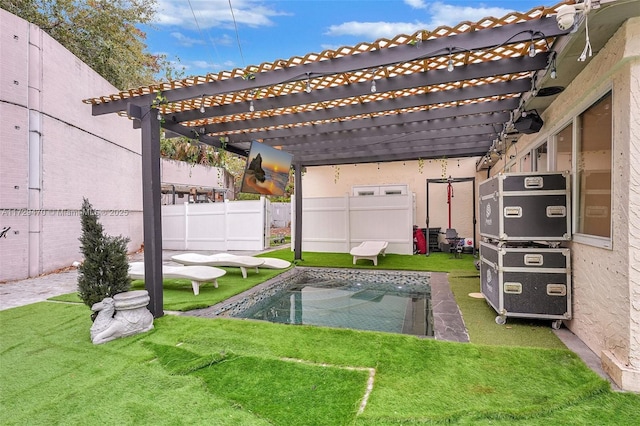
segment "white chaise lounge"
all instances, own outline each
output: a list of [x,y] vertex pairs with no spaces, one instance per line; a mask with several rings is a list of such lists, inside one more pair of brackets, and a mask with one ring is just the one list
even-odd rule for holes
[[291,267],[291,262],[282,259],[265,257],[259,257],[258,259],[264,260],[263,264],[259,266],[259,268],[272,269],[285,269]]
[[[191,281],[194,295],[198,295],[200,286],[208,282],[212,282],[215,288],[218,288],[217,278],[226,274],[226,271],[222,269],[208,266],[175,266],[163,265],[162,273],[164,279],[186,279]],[[129,265],[129,278],[145,280],[145,270],[143,262],[131,262]]]
[[351,249],[350,253],[353,257],[353,264],[357,264],[356,263],[358,259],[365,259],[372,260],[374,265],[377,266],[378,259],[378,255],[382,254],[384,257],[385,251],[389,243],[385,241],[363,241],[360,245],[355,247]]
[[221,253],[210,255],[205,255],[194,253],[186,253],[178,255],[172,256],[171,260],[184,265],[200,265],[215,266],[240,267],[244,279],[247,277],[247,268],[255,268],[256,272],[259,272],[259,268],[276,269],[285,269],[291,266],[291,262],[275,258],[269,258],[235,255],[227,253]]
[[178,255],[172,256],[172,260],[178,263],[185,265],[212,266],[233,267],[239,267],[241,271],[243,278],[247,278],[247,268],[255,268],[256,272],[258,272],[258,267],[264,264],[264,260],[249,256],[241,256],[224,253],[222,253],[211,255],[205,255],[194,253],[185,253]]

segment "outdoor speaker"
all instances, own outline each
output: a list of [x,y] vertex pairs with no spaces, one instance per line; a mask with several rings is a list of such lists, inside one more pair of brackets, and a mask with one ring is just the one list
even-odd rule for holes
[[521,133],[526,134],[530,134],[539,132],[543,125],[543,121],[537,113],[533,112],[529,112],[526,117],[521,117],[514,123],[514,127]]

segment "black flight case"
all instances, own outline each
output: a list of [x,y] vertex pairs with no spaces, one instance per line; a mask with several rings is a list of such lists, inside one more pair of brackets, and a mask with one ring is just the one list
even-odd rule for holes
[[480,261],[481,291],[487,301],[498,314],[495,321],[499,324],[504,324],[507,317],[534,318],[556,320],[551,324],[554,329],[560,328],[562,320],[571,319],[571,279],[570,250],[566,248],[552,248],[533,245],[525,245],[517,247],[482,241],[480,245],[481,263]]
[[481,237],[480,252],[481,291],[487,301],[498,314],[496,322],[503,325],[508,317],[551,319],[553,328],[558,329],[564,319],[571,319],[571,272],[570,249],[559,247],[562,243],[571,239],[571,213],[570,176],[568,172],[535,172],[531,173],[501,173],[479,184],[479,228]]
[[571,216],[570,205],[569,173],[543,172],[539,173],[501,173],[479,184],[479,227],[481,236],[501,241],[569,241],[571,236],[570,223]]

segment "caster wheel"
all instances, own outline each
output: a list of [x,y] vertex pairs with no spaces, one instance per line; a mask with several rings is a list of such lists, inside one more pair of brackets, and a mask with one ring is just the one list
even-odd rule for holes
[[553,321],[551,326],[553,330],[557,330],[561,328],[562,324],[562,320],[555,320],[557,321]]
[[506,318],[502,316],[496,316],[495,321],[498,325],[504,325],[506,322]]

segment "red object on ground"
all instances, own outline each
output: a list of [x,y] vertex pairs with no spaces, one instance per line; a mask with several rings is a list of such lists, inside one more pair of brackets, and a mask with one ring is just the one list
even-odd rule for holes
[[426,254],[426,239],[421,229],[416,227],[415,229],[414,227],[414,239],[416,243],[416,248],[418,253],[421,254]]

